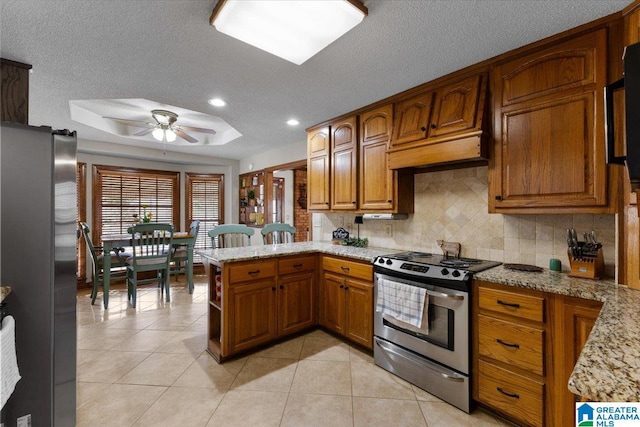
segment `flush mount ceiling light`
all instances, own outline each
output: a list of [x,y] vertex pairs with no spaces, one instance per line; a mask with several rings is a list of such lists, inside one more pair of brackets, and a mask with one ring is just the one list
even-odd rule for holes
[[299,125],[299,121],[295,119],[288,119],[286,123],[290,126],[295,126]]
[[227,105],[226,101],[220,98],[212,98],[208,100],[208,103],[213,106],[219,107],[223,107]]
[[368,13],[367,8],[358,0],[245,0],[219,0],[214,9],[209,21],[217,30],[296,64],[300,65],[340,37],[361,22]]

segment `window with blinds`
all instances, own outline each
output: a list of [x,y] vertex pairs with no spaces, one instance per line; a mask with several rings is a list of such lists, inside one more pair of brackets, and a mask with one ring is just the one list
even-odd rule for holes
[[179,224],[179,173],[173,172],[101,166],[94,166],[94,220],[97,236],[104,234],[124,234],[131,225],[136,222],[136,218],[142,218],[144,214],[151,215],[152,222],[170,223],[175,225]]
[[[198,237],[195,246],[196,249],[211,247],[211,242],[207,232],[220,224],[224,223],[224,197],[223,193],[224,185],[224,174],[196,174],[186,173],[186,222],[188,226],[193,220],[200,220],[200,228]],[[195,257],[194,262],[200,262],[199,257]]]

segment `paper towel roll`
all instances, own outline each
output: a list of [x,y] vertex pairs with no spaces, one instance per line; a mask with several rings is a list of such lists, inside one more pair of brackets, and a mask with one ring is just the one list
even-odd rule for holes
[[6,316],[2,322],[2,328],[0,332],[0,396],[1,404],[0,408],[2,408],[13,392],[17,383],[21,378],[18,370],[15,342],[15,319],[11,316]]

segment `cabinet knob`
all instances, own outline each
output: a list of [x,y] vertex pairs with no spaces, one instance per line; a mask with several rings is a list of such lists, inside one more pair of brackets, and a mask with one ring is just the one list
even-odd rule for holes
[[280,289],[284,289],[284,286],[282,285],[279,286]]
[[386,203],[390,203],[394,202],[390,199],[386,201],[388,202]]
[[344,289],[347,290],[350,288],[347,286],[345,286]]
[[499,200],[498,201],[502,200],[502,197],[500,195],[496,195],[498,196],[495,196],[495,200]]
[[356,201],[352,201],[352,204],[356,204]]
[[426,131],[426,127],[422,126],[424,127],[419,128],[421,129],[421,131],[425,132]]
[[325,205],[329,205],[329,202],[325,202]]
[[344,285],[340,285],[340,288],[343,289],[344,287]]
[[437,125],[432,123],[431,126],[430,124],[431,129],[436,129],[437,127]]
[[271,291],[276,291],[276,288],[274,287],[270,288],[273,290]]

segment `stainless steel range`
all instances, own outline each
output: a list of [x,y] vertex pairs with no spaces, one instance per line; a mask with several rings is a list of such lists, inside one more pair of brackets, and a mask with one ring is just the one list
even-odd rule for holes
[[404,252],[378,257],[374,260],[374,276],[376,309],[374,315],[374,359],[376,364],[466,412],[470,412],[470,298],[473,273],[497,266],[499,262],[462,258],[446,258],[440,255],[417,252]]

